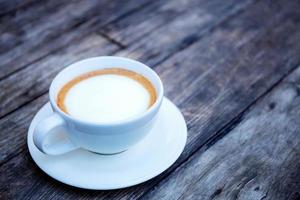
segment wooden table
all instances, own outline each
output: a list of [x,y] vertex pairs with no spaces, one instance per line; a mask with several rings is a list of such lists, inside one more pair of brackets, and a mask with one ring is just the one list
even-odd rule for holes
[[[164,1],[138,0],[119,1],[103,0],[49,1],[22,0],[0,0],[0,176],[0,199],[178,199],[258,199],[283,200],[300,198],[300,6],[300,0],[186,0]],[[176,163],[158,177],[139,185],[124,189],[109,191],[90,191],[65,185],[49,177],[36,166],[29,154],[26,142],[27,130],[34,115],[48,100],[48,88],[53,77],[68,64],[85,58],[102,55],[118,55],[137,59],[152,67],[162,78],[166,94],[183,112],[188,128],[188,140],[184,151]]]

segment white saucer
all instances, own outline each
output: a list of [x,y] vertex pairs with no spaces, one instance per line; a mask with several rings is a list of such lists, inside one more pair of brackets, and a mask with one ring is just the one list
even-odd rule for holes
[[66,184],[81,188],[101,190],[115,189],[127,187],[144,182],[158,175],[164,171],[174,163],[182,152],[186,143],[187,133],[186,123],[181,113],[175,105],[169,100],[164,98],[163,103],[157,121],[152,130],[145,139],[125,152],[114,155],[101,155],[80,149],[60,156],[50,156],[42,153],[34,146],[32,136],[33,130],[37,123],[39,121],[52,113],[50,102],[43,106],[35,116],[30,125],[27,139],[29,151],[33,159],[40,168],[51,177]]

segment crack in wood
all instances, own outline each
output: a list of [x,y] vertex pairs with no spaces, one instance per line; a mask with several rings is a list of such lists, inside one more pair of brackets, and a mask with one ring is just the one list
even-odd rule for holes
[[116,45],[120,48],[120,50],[127,48],[127,45],[122,43],[123,42],[120,42],[111,37],[105,33],[100,31],[97,31],[98,34],[109,41],[110,42]]
[[[3,117],[4,118],[9,115],[13,113],[23,107],[27,105],[33,101],[27,101],[21,104],[17,107],[9,112],[2,116],[0,116],[0,121]],[[42,93],[37,95],[34,100],[39,98],[48,93],[48,90]]]
[[0,78],[0,82],[8,78],[12,75],[21,71],[25,69],[31,65],[44,59],[50,55],[56,53],[65,48],[68,44],[65,45],[60,47],[48,52],[48,53],[32,61],[18,69],[12,71],[5,75],[1,77]]

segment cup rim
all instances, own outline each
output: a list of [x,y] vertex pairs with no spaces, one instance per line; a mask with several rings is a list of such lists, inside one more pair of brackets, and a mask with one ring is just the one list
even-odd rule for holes
[[[163,99],[163,95],[164,93],[162,81],[158,75],[153,69],[139,61],[133,59],[117,56],[95,56],[97,57],[92,57],[77,61],[72,63],[68,65],[55,76],[50,85],[49,94],[49,96],[50,102],[54,110],[67,119],[75,122],[81,124],[89,125],[94,126],[105,126],[105,127],[122,125],[130,123],[135,122],[141,119],[158,109],[159,105],[160,106]],[[60,109],[57,104],[54,95],[50,95],[52,94],[54,82],[56,81],[58,76],[63,73],[70,69],[72,66],[80,62],[82,62],[94,59],[100,59],[115,59],[133,62],[148,69],[153,75],[157,81],[159,87],[157,92],[159,92],[159,93],[155,102],[151,107],[144,112],[125,119],[124,120],[109,122],[93,122],[82,120],[79,119],[71,116],[72,115],[67,114]]]

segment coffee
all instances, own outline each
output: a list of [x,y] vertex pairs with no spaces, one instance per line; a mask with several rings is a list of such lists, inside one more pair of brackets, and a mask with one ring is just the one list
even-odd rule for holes
[[71,80],[62,87],[57,96],[57,104],[62,111],[72,116],[85,121],[94,122],[113,122],[123,120],[139,114],[146,111],[149,108],[155,103],[157,96],[155,88],[149,80],[142,75],[129,70],[118,68],[107,68],[83,74]]

